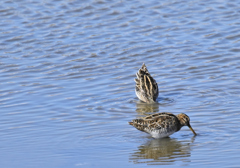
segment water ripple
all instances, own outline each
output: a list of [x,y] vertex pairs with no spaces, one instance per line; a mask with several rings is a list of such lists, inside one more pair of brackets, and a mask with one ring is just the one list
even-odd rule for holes
[[[239,156],[237,149],[239,130],[238,122],[239,78],[239,5],[239,1],[218,1],[212,0],[205,2],[196,0],[191,2],[181,1],[112,1],[101,0],[79,1],[48,1],[24,0],[20,1],[4,0],[0,2],[0,68],[1,142],[2,152],[1,159],[2,167],[22,167],[40,165],[44,167],[71,167],[75,165],[98,167],[113,165],[118,162],[121,167],[147,164],[181,166],[189,165],[228,166],[220,161],[227,159],[234,165],[240,165],[235,156]],[[162,141],[151,140],[149,136],[130,127],[127,122],[134,118],[152,114],[158,112],[186,113],[190,116],[192,125],[199,135],[195,139],[191,139],[191,134],[184,128],[169,139]],[[150,72],[158,83],[160,94],[156,105],[146,105],[137,99],[134,90],[135,85],[134,80],[136,72],[141,66],[144,61]],[[160,148],[163,143],[166,148]]]

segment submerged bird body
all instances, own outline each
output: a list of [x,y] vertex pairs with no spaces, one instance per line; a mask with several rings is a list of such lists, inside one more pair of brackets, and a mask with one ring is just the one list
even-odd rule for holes
[[133,121],[128,123],[133,126],[137,129],[144,132],[151,134],[152,137],[155,138],[162,138],[167,137],[178,131],[184,126],[188,126],[195,136],[196,134],[195,132],[190,125],[190,119],[186,114],[180,113],[182,114],[175,115],[171,113],[159,113],[151,115],[150,115],[146,117],[145,118],[132,120]]
[[136,84],[135,91],[138,98],[142,101],[148,103],[152,103],[156,102],[156,100],[158,96],[159,92],[158,91],[158,86],[156,82],[150,74],[148,70],[147,69],[146,65],[143,63],[142,67],[139,70],[136,75],[137,77],[137,79],[135,79]]

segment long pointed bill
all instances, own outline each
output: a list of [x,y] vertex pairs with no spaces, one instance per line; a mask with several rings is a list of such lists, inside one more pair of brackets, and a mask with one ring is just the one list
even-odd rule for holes
[[191,126],[190,124],[189,126],[188,126],[195,136],[198,135],[196,133]]

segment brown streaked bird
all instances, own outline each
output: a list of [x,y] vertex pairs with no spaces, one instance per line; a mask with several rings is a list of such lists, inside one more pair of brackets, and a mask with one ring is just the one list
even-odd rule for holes
[[156,102],[156,100],[158,96],[159,92],[158,89],[158,85],[151,75],[147,69],[146,64],[145,66],[144,62],[140,70],[136,73],[137,79],[135,79],[136,84],[135,91],[138,98],[142,101],[148,103],[152,103]]
[[182,113],[175,115],[171,113],[159,113],[151,115],[150,115],[141,119],[137,119],[131,120],[133,121],[128,123],[133,126],[137,129],[144,132],[151,134],[152,137],[155,138],[162,138],[167,137],[174,133],[178,131],[184,126],[188,126],[195,136],[197,135],[195,131],[192,128],[190,124],[190,119],[186,114]]

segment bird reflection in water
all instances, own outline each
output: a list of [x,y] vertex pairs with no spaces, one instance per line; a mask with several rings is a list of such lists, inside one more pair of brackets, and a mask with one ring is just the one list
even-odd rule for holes
[[137,109],[136,107],[136,112],[141,115],[146,115],[150,113],[155,113],[159,112],[159,104],[156,103],[152,104],[147,104],[142,102],[138,102],[137,104],[136,102]]
[[145,144],[140,146],[139,146],[137,150],[130,154],[129,160],[136,164],[145,164],[158,165],[162,165],[173,164],[173,162],[177,161],[181,161],[186,163],[190,162],[191,150],[191,142],[192,144],[194,140],[194,136],[190,141],[186,142],[186,141],[182,142],[171,138],[156,139],[152,139]]
[[168,105],[173,103],[174,101],[174,100],[167,98],[158,98],[158,103],[156,103],[148,104],[141,101],[140,100],[136,102],[136,112],[141,115],[147,115],[153,113],[158,113],[159,111],[159,106],[168,106]]

